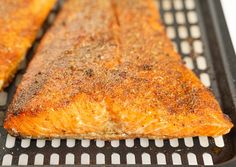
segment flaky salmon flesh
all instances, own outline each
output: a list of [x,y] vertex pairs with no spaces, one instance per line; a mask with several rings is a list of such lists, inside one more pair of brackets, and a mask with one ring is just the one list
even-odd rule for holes
[[0,0],[0,91],[9,84],[18,68],[19,65],[24,58],[27,51],[31,46],[42,24],[53,7],[56,1],[57,0]]
[[67,0],[53,26],[47,33],[39,47],[24,76],[9,107],[4,126],[11,135],[29,138],[79,138],[107,140],[144,137],[151,138],[177,138],[197,136],[214,136],[223,135],[229,132],[233,125],[227,116],[223,114],[218,103],[212,94],[200,81],[182,62],[179,54],[174,51],[171,41],[168,39],[153,0],[149,0]]

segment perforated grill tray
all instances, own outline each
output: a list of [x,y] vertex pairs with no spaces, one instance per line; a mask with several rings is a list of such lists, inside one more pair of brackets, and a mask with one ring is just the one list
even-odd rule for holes
[[[52,22],[60,7],[58,6],[52,11],[44,25],[40,34],[33,46],[29,51],[27,57],[22,64],[19,71],[16,76],[14,82],[0,94],[0,164],[16,166],[19,165],[77,165],[120,165],[151,165],[172,166],[179,165],[183,166],[194,165],[198,166],[205,165],[230,166],[236,166],[235,154],[236,138],[235,128],[227,135],[214,138],[208,137],[200,137],[179,139],[163,140],[134,139],[106,142],[98,140],[79,140],[69,139],[65,140],[55,139],[51,141],[23,139],[17,139],[7,134],[3,127],[3,122],[7,107],[11,100],[16,87],[30,60],[42,36]],[[156,3],[160,10],[169,37],[172,39],[176,49],[180,52],[187,67],[193,70],[199,77],[205,86],[209,87],[214,93],[216,97],[219,101],[224,112],[229,115],[235,124],[236,120],[235,110],[236,98],[234,79],[236,79],[236,67],[234,67],[236,60],[223,15],[221,6],[219,0],[180,0],[158,0]]]

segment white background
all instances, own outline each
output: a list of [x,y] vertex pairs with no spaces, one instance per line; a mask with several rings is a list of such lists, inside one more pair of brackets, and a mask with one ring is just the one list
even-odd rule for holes
[[229,31],[231,36],[231,40],[232,40],[234,47],[235,52],[236,50],[236,0],[221,0],[222,5],[224,12],[225,16]]

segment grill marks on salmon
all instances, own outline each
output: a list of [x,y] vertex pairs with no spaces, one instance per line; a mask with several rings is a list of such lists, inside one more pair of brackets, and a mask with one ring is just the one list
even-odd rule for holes
[[0,90],[7,86],[13,77],[20,63],[23,59],[27,51],[27,49],[31,47],[32,43],[36,36],[42,24],[49,12],[55,4],[56,0],[19,0],[15,1],[9,0],[0,0],[0,61]]
[[181,58],[174,50],[171,42],[167,37],[153,1],[131,0],[111,0],[107,1],[99,0],[95,1],[91,0],[83,1],[67,0],[56,20],[55,24],[45,36],[22,81],[8,110],[4,126],[11,135],[32,138],[76,138],[99,139],[107,140],[143,137],[154,138],[177,138],[193,136],[216,136],[228,133],[233,126],[227,116],[222,113],[219,105],[210,91],[204,87],[198,78],[182,64]]

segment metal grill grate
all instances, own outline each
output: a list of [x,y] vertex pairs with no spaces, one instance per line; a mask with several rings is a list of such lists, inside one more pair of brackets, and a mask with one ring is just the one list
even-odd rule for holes
[[[18,84],[27,64],[28,59],[25,59],[20,68],[15,80],[10,87],[0,94],[0,164],[5,165],[36,165],[79,164],[146,164],[169,165],[199,165],[197,164],[211,165],[226,161],[232,157],[232,143],[229,135],[214,138],[208,137],[201,137],[165,140],[150,140],[143,138],[139,139],[115,140],[110,142],[97,140],[79,140],[69,139],[65,140],[55,139],[51,141],[27,139],[17,139],[7,134],[3,128],[3,121],[7,106],[7,104],[10,100],[17,84]],[[217,98],[220,100],[220,97],[211,62],[207,48],[204,48],[205,44],[204,33],[198,13],[197,5],[194,0],[160,0],[156,1],[161,13],[168,35],[173,41],[175,47],[183,57],[186,66],[197,74],[206,87],[212,88]],[[51,23],[56,14],[55,10],[50,16],[46,24]],[[44,34],[41,32],[38,39]],[[29,54],[32,55],[34,48]],[[39,40],[36,41],[35,47]]]

